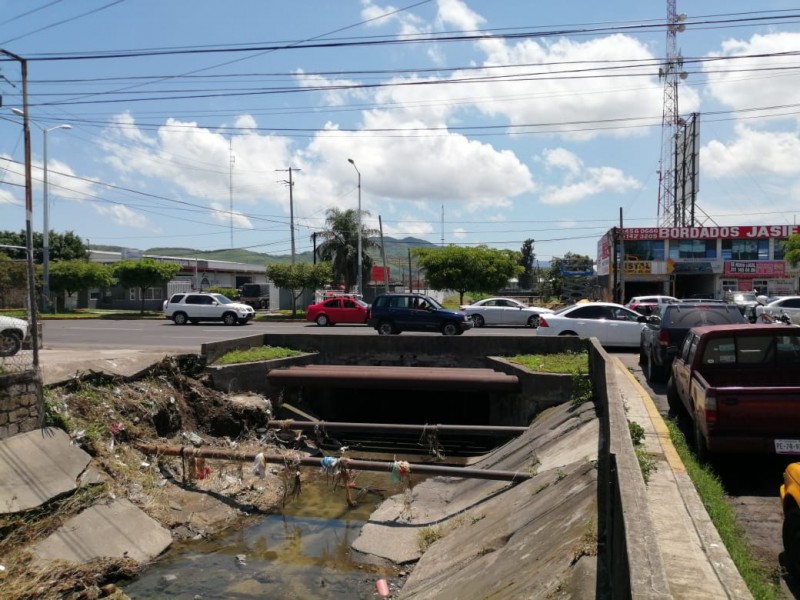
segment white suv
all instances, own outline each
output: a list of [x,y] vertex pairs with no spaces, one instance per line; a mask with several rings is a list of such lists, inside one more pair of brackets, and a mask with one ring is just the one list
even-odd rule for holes
[[28,322],[22,319],[5,316],[0,316],[0,357],[7,357],[15,355],[22,347],[23,341],[26,339],[28,330]]
[[188,322],[195,323],[202,321],[221,321],[227,325],[245,324],[254,317],[255,311],[251,306],[232,301],[222,294],[210,293],[191,292],[173,294],[164,305],[164,313],[166,318],[171,320],[178,325],[183,325]]

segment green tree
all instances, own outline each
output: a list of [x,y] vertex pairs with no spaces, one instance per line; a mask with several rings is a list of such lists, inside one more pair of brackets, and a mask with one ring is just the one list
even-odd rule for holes
[[21,300],[27,297],[27,264],[23,259],[13,260],[9,258],[8,254],[4,253],[4,249],[0,248],[0,308],[18,308],[25,303]]
[[291,290],[292,296],[292,316],[296,317],[296,306],[297,300],[305,290],[312,290],[323,286],[331,281],[331,263],[323,262],[315,265],[306,263],[286,264],[272,264],[266,266],[266,275],[277,287]]
[[[326,229],[316,234],[322,241],[317,248],[317,255],[320,260],[330,262],[332,270],[332,283],[337,285],[343,284],[345,289],[349,291],[353,289],[357,283],[358,257],[358,211],[353,209],[341,210],[337,208],[331,208],[326,211]],[[379,234],[377,230],[366,228],[363,223],[363,218],[371,213],[362,210],[362,225],[361,229],[362,247],[362,281],[369,281],[373,262],[366,250],[378,246],[371,238]]]
[[[80,237],[70,231],[63,234],[51,231],[49,235],[49,256],[51,261],[58,260],[89,259],[89,250]],[[15,232],[7,231],[0,231],[0,245],[7,245],[18,246],[22,248],[26,248],[26,231]],[[43,235],[39,232],[33,232],[32,243],[35,263],[41,264],[43,260]],[[27,255],[24,249],[3,249],[11,258],[25,260]]]
[[563,281],[561,267],[561,258],[557,257],[553,257],[551,261],[551,265],[546,277],[546,280],[549,288],[550,294],[557,297],[561,295],[563,290]]
[[800,261],[800,234],[794,234],[782,242],[785,252],[784,258],[792,267],[796,267]]
[[145,292],[147,288],[163,286],[168,282],[182,269],[179,264],[159,262],[149,258],[119,261],[113,265],[113,274],[118,279],[119,285],[125,288],[138,288],[141,300],[140,314],[144,313]]
[[54,261],[50,267],[50,289],[54,292],[66,292],[69,297],[75,292],[95,287],[100,288],[108,288],[114,284],[114,275],[111,267],[104,264],[91,262],[80,259]]
[[519,277],[519,288],[526,290],[530,290],[533,286],[533,279],[535,258],[534,245],[535,240],[529,238],[524,241],[520,251],[521,256],[518,264],[524,268]]
[[464,294],[468,291],[483,293],[494,293],[499,289],[507,286],[510,279],[519,275],[523,268],[519,265],[520,253],[512,250],[491,249],[483,245],[472,248],[460,247],[452,245],[442,248],[417,248],[411,251],[418,259],[420,266],[425,272],[428,285],[434,289],[455,291],[459,293],[459,302],[463,303]]

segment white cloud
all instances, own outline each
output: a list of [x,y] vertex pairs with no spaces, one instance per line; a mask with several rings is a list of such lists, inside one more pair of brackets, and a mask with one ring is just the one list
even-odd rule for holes
[[121,225],[135,229],[144,230],[155,233],[160,233],[161,229],[140,214],[133,211],[127,207],[119,204],[107,205],[102,205],[94,204],[92,208],[101,216],[110,220],[117,225]]
[[636,179],[627,176],[619,169],[607,166],[586,168],[582,160],[574,153],[564,148],[544,149],[537,161],[542,162],[548,171],[554,171],[563,172],[563,180],[560,184],[544,186],[540,198],[542,203],[552,205],[573,204],[597,195],[610,192],[620,193],[633,189],[638,189],[642,187]]
[[[748,40],[730,39],[724,42],[720,50],[708,56],[725,58],[740,57],[734,60],[711,61],[704,64],[703,68],[708,80],[708,93],[718,101],[733,109],[747,109],[772,104],[790,105],[800,103],[800,75],[795,67],[797,58],[795,54],[800,42],[800,32],[784,32],[753,36]],[[778,70],[782,67],[789,67],[785,70]],[[794,114],[788,118],[797,119]],[[751,58],[744,58],[749,55],[755,55]],[[774,103],[772,99],[781,99]],[[769,55],[768,59],[763,55]]]
[[467,233],[465,229],[461,228],[455,228],[452,232],[452,236],[456,239],[464,239],[467,237]]
[[240,212],[235,210],[231,211],[230,206],[226,206],[221,203],[216,202],[212,202],[210,206],[211,208],[210,215],[212,219],[221,224],[228,225],[232,223],[234,228],[239,229],[253,229],[252,221],[246,216]]
[[740,124],[736,129],[735,139],[728,144],[714,139],[700,150],[700,163],[703,175],[718,177],[726,176],[735,177],[767,173],[784,176],[800,176],[800,163],[796,158],[800,153],[800,139],[796,132],[786,132],[758,131]]

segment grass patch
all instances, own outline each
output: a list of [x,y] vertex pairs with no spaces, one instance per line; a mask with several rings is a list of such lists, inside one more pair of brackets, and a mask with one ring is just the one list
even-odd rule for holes
[[634,421],[628,420],[629,433],[634,447],[634,451],[642,473],[645,484],[649,483],[651,473],[657,470],[657,465],[652,454],[647,451],[643,444],[645,433],[643,427]]
[[521,355],[509,357],[508,360],[514,363],[520,364],[534,371],[558,374],[585,374],[589,372],[588,352],[566,352],[564,353]]
[[669,420],[667,424],[672,442],[682,460],[703,504],[738,570],[753,596],[757,600],[777,600],[783,597],[780,587],[775,575],[753,556],[743,530],[737,521],[734,512],[727,499],[727,495],[720,481],[709,466],[700,463],[689,449],[685,439],[674,420]]
[[303,354],[303,352],[283,347],[264,346],[241,350],[235,350],[227,353],[218,358],[213,364],[218,365],[234,364],[270,360],[295,356]]

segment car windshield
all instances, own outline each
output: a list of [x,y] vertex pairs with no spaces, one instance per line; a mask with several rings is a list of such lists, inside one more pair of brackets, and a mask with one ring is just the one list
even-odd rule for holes
[[221,294],[211,294],[212,297],[221,304],[230,304],[234,302],[225,296]]
[[757,298],[755,293],[736,293],[733,297],[734,302],[757,302]]
[[369,304],[364,301],[359,299],[355,299],[355,302],[361,306],[365,308],[369,308]]

